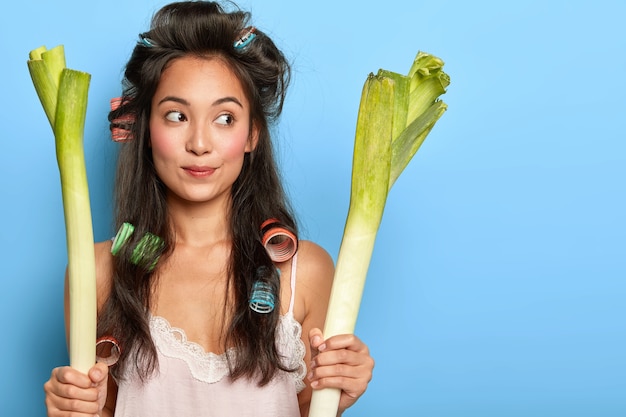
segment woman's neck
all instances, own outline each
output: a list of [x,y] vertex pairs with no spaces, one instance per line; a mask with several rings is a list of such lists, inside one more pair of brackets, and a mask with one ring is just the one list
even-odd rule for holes
[[230,206],[227,201],[214,201],[202,203],[198,203],[190,202],[168,197],[168,210],[171,224],[175,235],[176,243],[191,246],[200,247],[210,245],[230,239],[229,212]]

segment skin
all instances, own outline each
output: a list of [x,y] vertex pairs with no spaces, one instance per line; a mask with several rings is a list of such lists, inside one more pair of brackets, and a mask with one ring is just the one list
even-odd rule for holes
[[[189,340],[200,344],[206,352],[222,353],[220,334],[224,320],[222,306],[226,297],[226,262],[197,262],[198,258],[228,259],[231,245],[227,221],[231,186],[241,170],[244,154],[253,150],[257,139],[257,132],[250,120],[249,104],[239,81],[225,63],[217,58],[182,57],[172,62],[163,73],[153,100],[150,124],[153,157],[158,175],[167,186],[167,200],[173,226],[177,232],[173,254],[158,266],[152,313],[167,318],[171,325],[184,329]],[[322,332],[334,271],[332,259],[320,246],[308,241],[299,244],[294,317],[302,324],[308,372],[305,388],[298,396],[302,416],[308,416],[312,389],[331,387],[342,389],[339,415],[362,395],[371,379],[374,363],[365,344],[353,335],[340,335],[324,340]],[[105,365],[99,362],[85,375],[69,367],[55,368],[44,386],[48,416],[113,416],[117,388]],[[99,309],[103,306],[110,292],[113,267],[110,241],[95,244]],[[281,305],[285,311],[291,297],[290,283],[291,265],[289,261],[278,265],[281,270]],[[68,298],[66,293],[66,325],[68,316]]]

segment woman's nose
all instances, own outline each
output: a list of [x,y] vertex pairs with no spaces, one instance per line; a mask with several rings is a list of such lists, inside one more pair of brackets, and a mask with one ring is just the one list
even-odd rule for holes
[[197,126],[191,130],[189,139],[187,140],[186,149],[189,152],[199,155],[210,152],[212,148],[210,134],[209,129],[203,126]]

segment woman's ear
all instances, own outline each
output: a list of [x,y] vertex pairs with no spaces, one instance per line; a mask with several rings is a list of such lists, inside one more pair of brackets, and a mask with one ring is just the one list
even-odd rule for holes
[[258,142],[259,134],[259,130],[255,122],[251,122],[251,128],[249,138],[245,148],[245,152],[253,152],[256,147]]

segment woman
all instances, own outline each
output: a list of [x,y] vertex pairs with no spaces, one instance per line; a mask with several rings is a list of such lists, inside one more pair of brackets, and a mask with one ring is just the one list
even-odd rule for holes
[[[120,345],[123,353],[113,368],[98,362],[86,376],[68,367],[55,368],[45,387],[48,416],[80,415],[119,416],[307,416],[312,389],[331,387],[342,389],[339,414],[354,403],[367,387],[374,366],[366,345],[350,334],[324,339],[320,329],[324,322],[333,273],[332,260],[324,250],[312,242],[298,241],[296,224],[283,193],[272,152],[269,128],[281,112],[289,77],[289,67],[283,55],[264,33],[248,25],[249,15],[241,11],[227,12],[218,4],[209,2],[183,2],[167,5],[154,15],[150,31],[142,34],[126,67],[123,96],[110,115],[113,138],[123,142],[119,157],[116,186],[116,218],[120,231],[114,241],[96,243],[98,295],[98,333]],[[298,251],[284,258],[276,258],[262,237],[274,230],[281,231]]]

